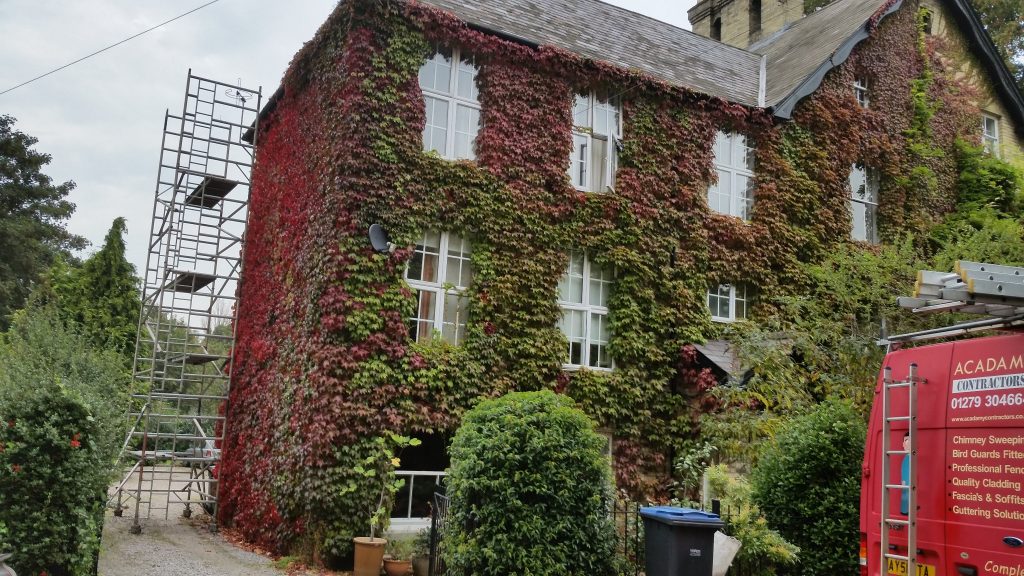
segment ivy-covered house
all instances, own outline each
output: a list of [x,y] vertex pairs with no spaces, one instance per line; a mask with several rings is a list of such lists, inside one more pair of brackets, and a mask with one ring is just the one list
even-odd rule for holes
[[[403,457],[403,469],[443,471],[446,439],[475,400],[515,390],[553,389],[572,397],[607,433],[618,487],[633,494],[654,494],[662,488],[673,451],[693,436],[703,394],[735,367],[720,334],[727,323],[769,317],[776,297],[799,285],[798,264],[818,260],[838,245],[884,243],[936,221],[956,204],[956,140],[970,141],[1006,158],[1022,158],[1024,101],[965,0],[838,0],[806,15],[785,13],[790,4],[752,0],[705,0],[689,12],[698,35],[595,0],[345,0],[295,57],[259,126],[220,490],[220,518],[254,541],[280,550],[303,545],[327,558],[344,555],[376,499],[369,490],[341,495],[338,486],[365,481],[351,470],[385,429],[419,436],[425,444]],[[377,222],[397,248],[387,254],[373,251],[366,232]]]

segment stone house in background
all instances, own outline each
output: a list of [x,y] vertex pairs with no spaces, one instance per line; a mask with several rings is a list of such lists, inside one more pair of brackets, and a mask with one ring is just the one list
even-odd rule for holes
[[[774,298],[799,285],[798,264],[817,261],[839,244],[887,242],[934,222],[956,205],[956,139],[968,140],[1008,159],[1022,159],[1024,100],[964,0],[838,0],[805,16],[793,0],[705,0],[690,11],[695,34],[595,0],[395,1],[345,0],[296,56],[259,124],[220,487],[220,517],[251,540],[279,550],[310,545],[326,558],[343,557],[376,495],[358,492],[341,497],[336,486],[361,480],[350,469],[370,450],[367,440],[388,429],[421,437],[424,445],[402,457],[410,482],[395,509],[396,518],[415,524],[447,463],[446,442],[476,398],[549,387],[573,397],[607,434],[618,487],[634,495],[659,493],[675,452],[694,436],[703,394],[735,366],[721,329],[730,322],[770,317]],[[371,248],[366,229],[375,222],[385,228],[396,250],[380,254]],[[915,152],[922,136],[938,151],[924,159]],[[931,174],[926,183],[905,176],[921,165]],[[915,94],[934,106],[914,108]]]

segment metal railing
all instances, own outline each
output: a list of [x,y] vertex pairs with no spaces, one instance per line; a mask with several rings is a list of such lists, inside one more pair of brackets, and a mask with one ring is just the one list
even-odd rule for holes
[[429,563],[428,576],[439,576],[444,573],[444,566],[442,557],[443,547],[443,537],[446,530],[448,517],[449,501],[448,497],[439,493],[433,494],[434,506],[431,517],[431,524],[429,554]]

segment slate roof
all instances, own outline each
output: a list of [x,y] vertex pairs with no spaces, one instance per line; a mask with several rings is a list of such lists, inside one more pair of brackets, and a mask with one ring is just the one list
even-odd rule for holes
[[422,4],[442,9],[477,27],[513,36],[534,44],[552,45],[586,57],[610,63],[623,68],[640,70],[668,83],[750,106],[759,106],[761,59],[759,55],[724,44],[640,14],[595,0],[417,0]]
[[[863,31],[867,20],[884,5],[885,0],[839,0],[792,23],[778,32],[749,47],[751,51],[766,56],[766,83],[765,106],[776,107],[808,80],[812,80],[816,72],[824,64],[830,69],[845,60],[849,53],[843,54],[840,49],[844,44],[858,36],[858,32]],[[811,90],[821,82],[818,78]],[[851,43],[856,44],[858,38]]]
[[708,341],[704,344],[695,344],[694,346],[706,359],[714,364],[724,375],[732,377],[738,377],[740,370],[740,364],[735,347],[729,341],[723,340]]

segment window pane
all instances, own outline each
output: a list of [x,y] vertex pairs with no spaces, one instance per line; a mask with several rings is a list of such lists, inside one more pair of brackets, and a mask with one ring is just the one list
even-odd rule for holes
[[460,58],[458,66],[456,96],[463,99],[469,100],[474,102],[478,100],[478,90],[476,82],[477,69],[473,63],[472,59],[465,60]]
[[754,201],[754,193],[755,183],[753,179],[743,177],[746,180],[745,191],[741,199],[741,208],[739,216],[745,220],[749,220],[751,218]]
[[460,237],[450,233],[448,245],[446,276],[443,280],[444,283],[449,283],[461,288],[465,288],[471,283],[473,274],[470,259],[469,243]]
[[429,151],[434,150],[444,155],[447,151],[448,101],[425,96],[426,121],[423,132],[424,150]]
[[592,127],[589,120],[590,116],[590,100],[588,96],[577,94],[574,99],[573,116],[573,122],[575,126],[584,127]]
[[407,267],[406,278],[427,282],[436,282],[440,241],[440,235],[436,232],[427,232],[422,240],[417,245]]
[[739,320],[747,318],[747,291],[745,285],[739,285],[734,287],[735,291],[735,319]]
[[591,268],[588,299],[588,304],[593,306],[608,307],[608,298],[612,277],[609,271],[592,263]]
[[730,214],[731,195],[732,185],[732,176],[731,172],[721,170],[717,170],[718,183],[709,187],[709,207],[716,212],[724,214]]
[[851,201],[850,205],[851,211],[851,222],[852,230],[851,235],[854,240],[868,240],[867,206],[861,202]]
[[591,176],[592,180],[589,190],[595,192],[605,192],[608,184],[607,178],[610,166],[609,157],[608,159],[609,149],[607,138],[604,138],[595,136],[591,138],[592,154],[591,158],[593,169]]
[[608,135],[613,133],[611,123],[614,119],[614,111],[607,102],[599,101],[594,104],[594,118],[593,133],[599,135]]
[[732,165],[732,159],[731,140],[726,133],[719,131],[716,135],[716,139],[714,147],[714,162],[719,165],[730,166]]
[[878,196],[880,181],[879,171],[876,169],[868,168],[865,170],[866,174],[865,199],[868,203],[878,204]]
[[851,168],[849,179],[852,199],[864,200],[866,183],[866,174],[863,165],[858,164],[854,164]]
[[743,151],[743,167],[752,172],[755,170],[756,158],[756,152],[754,148],[746,144],[746,139],[744,136],[742,149]]
[[475,159],[475,140],[479,131],[480,115],[480,111],[470,107],[460,105],[456,107],[455,138],[455,145],[454,158],[459,159]]
[[559,282],[559,300],[571,303],[583,303],[583,257],[582,253],[572,252],[570,256],[569,264],[565,273]]
[[467,317],[468,298],[459,294],[446,294],[445,298],[442,329],[442,338],[448,343],[457,345],[461,343],[464,337]]
[[427,342],[431,339],[434,327],[436,295],[434,292],[425,290],[417,290],[417,302],[416,317],[411,319],[411,327],[410,331],[414,340],[418,342]]
[[584,312],[579,310],[565,310],[560,325],[560,329],[569,341],[569,345],[567,363],[577,365],[582,364],[582,358],[583,348],[586,338],[585,339],[584,323],[585,319]]
[[573,134],[573,140],[574,146],[573,155],[570,162],[569,173],[571,181],[574,187],[581,188],[585,188],[587,183],[588,157],[588,136],[581,134]]
[[451,57],[450,53],[439,51],[421,67],[419,74],[419,81],[422,89],[435,91],[443,93],[450,93],[451,71]]
[[592,367],[611,368],[611,360],[607,353],[608,334],[607,325],[607,317],[603,314],[591,313],[590,318],[589,351],[588,365]]
[[877,206],[871,205],[864,205],[865,238],[868,242],[875,243],[879,242],[877,227]]

